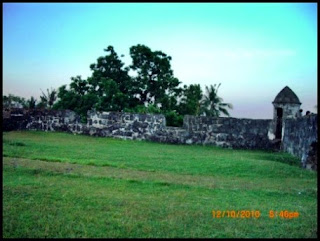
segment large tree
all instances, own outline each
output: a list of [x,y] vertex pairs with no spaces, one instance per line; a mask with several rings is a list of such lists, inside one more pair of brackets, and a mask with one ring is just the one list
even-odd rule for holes
[[66,85],[61,86],[58,90],[58,102],[54,106],[55,109],[68,109],[72,110],[81,115],[83,121],[86,121],[87,111],[97,106],[98,100],[99,102],[99,97],[95,94],[90,91],[90,86],[86,80],[81,78],[81,76],[71,77],[72,82],[70,84],[68,90]]
[[199,84],[191,84],[190,86],[184,85],[183,93],[182,97],[180,101],[179,110],[179,114],[184,115],[199,115],[200,113],[200,107],[202,96],[202,92],[201,88]]
[[[91,92],[96,94],[100,97],[107,95],[107,98],[102,98],[108,101],[113,102],[111,110],[115,110],[120,111],[127,107],[135,107],[138,103],[139,100],[135,97],[135,91],[134,84],[132,78],[128,75],[129,67],[124,67],[124,64],[119,57],[112,46],[108,46],[104,51],[109,53],[107,55],[99,57],[97,60],[97,62],[90,65],[90,69],[93,71],[92,76],[87,79],[91,89]],[[105,108],[106,106],[102,104],[100,108]]]
[[201,103],[201,114],[207,116],[219,117],[222,113],[227,116],[230,116],[228,109],[232,109],[233,108],[232,104],[228,103],[224,103],[222,98],[218,96],[218,91],[221,84],[216,85],[215,83],[214,85],[206,86],[206,90],[205,94]]
[[82,79],[81,76],[72,77],[68,90],[66,85],[60,87],[58,96],[59,100],[55,107],[57,109],[70,109],[75,111],[82,116],[83,120],[85,120],[87,111],[93,108],[100,111],[121,111],[128,107],[134,107],[138,104],[138,100],[133,97],[132,90],[132,83],[131,78],[128,74],[129,67],[124,68],[124,64],[120,59],[112,46],[108,46],[108,48],[103,50],[109,53],[108,54],[97,59],[97,62],[90,65],[90,69],[93,71],[91,76],[86,79]]
[[160,51],[153,51],[147,46],[139,44],[130,48],[130,54],[132,61],[131,69],[135,71],[137,75],[134,79],[135,87],[135,92],[140,100],[140,105],[147,104],[153,104],[160,107],[164,111],[171,109],[176,103],[176,97],[179,91],[179,87],[178,87],[180,83],[178,79],[174,77],[170,62],[171,57]]
[[[170,63],[171,57],[160,51],[153,51],[147,46],[139,44],[130,48],[130,55],[132,59],[132,63],[130,67],[126,67],[112,46],[109,46],[104,50],[107,54],[98,58],[96,62],[89,66],[92,71],[92,75],[86,79],[82,79],[81,76],[73,77],[68,89],[66,85],[60,87],[58,93],[58,102],[53,106],[57,109],[70,109],[75,111],[82,116],[85,121],[87,111],[93,108],[100,111],[119,111],[149,113],[161,113],[166,116],[168,125],[178,126],[182,126],[183,115],[197,115],[202,114],[219,116],[219,112],[227,113],[222,102],[217,96],[211,95],[217,92],[212,91],[199,106],[202,95],[200,85],[194,85],[179,87],[180,81],[174,77],[173,71]],[[218,112],[215,111],[216,106],[212,105],[218,101]],[[129,70],[133,72],[133,76],[129,76]]]

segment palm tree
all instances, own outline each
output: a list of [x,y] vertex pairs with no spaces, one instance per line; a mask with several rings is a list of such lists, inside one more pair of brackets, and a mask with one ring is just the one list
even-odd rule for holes
[[28,101],[27,101],[29,109],[35,109],[37,100],[32,96],[31,97]]
[[218,85],[218,87],[215,83],[214,86],[210,85],[210,87],[206,86],[206,92],[203,96],[203,98],[201,102],[201,114],[206,116],[219,117],[221,113],[225,114],[226,116],[230,116],[229,112],[228,112],[227,108],[231,109],[233,108],[232,104],[228,103],[223,103],[223,99],[222,98],[218,96],[218,90],[221,84]]
[[47,91],[47,96],[41,89],[42,93],[42,96],[40,96],[41,100],[41,102],[45,105],[43,106],[47,106],[51,109],[53,105],[57,98],[57,91],[51,88],[51,93],[48,88]]

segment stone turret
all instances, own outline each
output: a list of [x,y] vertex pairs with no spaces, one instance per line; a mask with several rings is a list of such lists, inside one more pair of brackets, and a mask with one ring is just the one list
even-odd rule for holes
[[291,118],[295,118],[300,109],[301,103],[299,99],[295,93],[287,86],[281,90],[275,98],[273,102],[272,103],[274,106],[274,119],[280,118],[284,119]]
[[299,99],[295,93],[287,86],[286,86],[279,92],[272,103],[274,107],[274,110],[273,119],[271,139],[282,139],[282,130],[283,124],[285,119],[294,118],[296,117],[299,112],[301,104],[300,100]]

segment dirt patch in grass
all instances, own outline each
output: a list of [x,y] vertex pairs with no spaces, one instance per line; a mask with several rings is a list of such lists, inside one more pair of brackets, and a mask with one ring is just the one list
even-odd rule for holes
[[[46,172],[50,172],[68,175],[74,175],[90,177],[110,178],[121,179],[138,182],[154,182],[160,185],[182,185],[198,187],[203,187],[211,189],[221,189],[240,190],[244,188],[252,190],[280,190],[287,193],[298,192],[308,183],[313,181],[309,179],[300,179],[298,183],[296,179],[290,178],[286,178],[279,182],[279,180],[273,181],[272,178],[264,178],[252,180],[246,177],[239,177],[227,178],[198,175],[175,174],[170,172],[150,171],[143,171],[130,169],[118,168],[110,166],[96,166],[75,164],[69,163],[44,161],[40,160],[32,160],[20,158],[4,157],[3,160],[3,165],[11,166],[18,168],[19,166],[34,170],[38,173],[42,171]],[[310,190],[309,191],[315,192],[318,190]]]

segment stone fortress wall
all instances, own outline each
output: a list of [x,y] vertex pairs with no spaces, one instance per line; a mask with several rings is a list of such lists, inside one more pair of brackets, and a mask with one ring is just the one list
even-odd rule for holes
[[146,114],[139,114],[115,112],[99,112],[89,111],[86,124],[80,123],[80,117],[72,111],[67,110],[65,111],[34,111],[24,115],[24,119],[18,116],[12,116],[11,123],[15,118],[17,123],[13,129],[39,130],[46,131],[64,131],[76,134],[85,134],[95,136],[112,137],[137,140],[147,140],[166,143],[181,144],[203,144],[214,145],[233,148],[256,149],[269,149],[268,128],[272,120],[260,120],[229,118],[221,118],[185,116],[183,127],[166,127],[166,118],[162,115]]
[[75,112],[67,110],[61,111],[55,111],[51,110],[39,111],[14,110],[10,112],[3,111],[3,131],[18,130],[29,130],[58,131],[95,136],[110,137],[137,140],[146,140],[164,143],[181,144],[194,144],[213,145],[230,148],[248,149],[283,150],[301,158],[303,168],[317,169],[317,115],[312,115],[295,118],[294,117],[299,110],[300,103],[297,97],[290,88],[286,87],[276,96],[274,103],[274,118],[270,120],[244,119],[237,118],[223,117],[216,118],[212,117],[200,117],[185,115],[183,122],[183,127],[170,127],[166,126],[166,120],[163,115],[147,114],[140,114],[117,112],[104,112],[88,111],[87,123],[81,123],[80,118]]
[[[89,111],[87,123],[80,123],[80,117],[73,111],[66,110],[64,111],[44,111],[16,112],[10,116],[6,115],[7,118],[3,118],[3,131],[18,130],[27,130],[58,131],[95,136],[110,137],[137,140],[146,140],[164,143],[183,144],[194,144],[213,145],[230,148],[251,149],[258,149],[273,150],[277,147],[270,138],[270,130],[274,120],[239,119],[237,118],[221,118],[205,117],[185,116],[184,119],[183,127],[170,127],[166,126],[166,118],[162,115],[125,113],[115,112],[101,112]],[[309,150],[312,143],[317,142],[317,115],[312,115],[294,119],[286,119],[283,127],[282,150],[290,153],[302,159],[303,166],[307,168],[307,162]]]
[[299,118],[293,119],[286,119],[284,125],[283,130],[282,147],[281,145],[282,150],[289,153],[299,157],[304,168],[316,170],[317,168],[317,155],[318,133],[318,120],[317,115],[311,114],[313,115],[304,116]]

